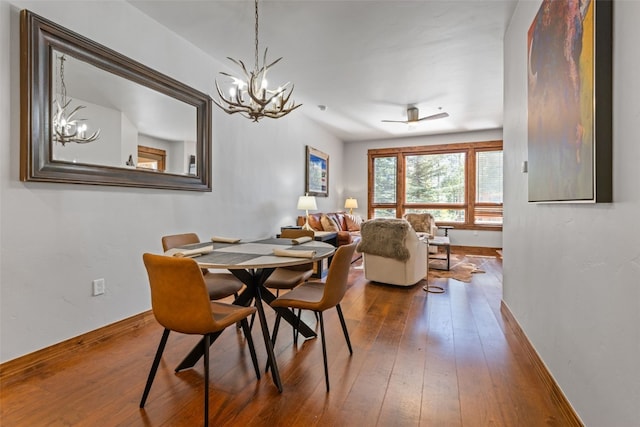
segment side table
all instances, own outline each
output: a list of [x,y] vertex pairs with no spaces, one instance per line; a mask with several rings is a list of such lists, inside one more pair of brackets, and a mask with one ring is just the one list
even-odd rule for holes
[[447,237],[448,237],[448,231],[454,228],[454,226],[446,225],[441,225],[443,226],[439,226],[436,228],[444,230],[444,236]]
[[[428,240],[428,244],[439,247],[443,246],[446,252],[446,258],[436,257],[438,256],[430,257],[428,259],[441,260],[446,260],[446,271],[450,271],[450,254],[451,250],[449,237],[445,236],[436,236]],[[431,268],[439,269],[435,267],[431,267]]]
[[[325,242],[337,247],[337,232],[321,231],[315,231],[314,240],[319,241]],[[333,257],[329,257],[315,263],[314,273],[313,277],[319,278],[323,278],[327,274],[329,266]]]
[[319,241],[325,242],[337,247],[337,238],[338,234],[337,232],[325,231],[315,231],[315,233],[314,240]]

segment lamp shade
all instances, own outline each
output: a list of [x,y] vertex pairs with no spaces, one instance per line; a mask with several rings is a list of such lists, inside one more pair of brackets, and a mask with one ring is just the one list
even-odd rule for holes
[[317,206],[315,196],[300,196],[298,200],[297,209],[302,210],[316,210]]
[[357,209],[358,207],[357,199],[353,198],[347,198],[345,202],[344,208],[351,209]]

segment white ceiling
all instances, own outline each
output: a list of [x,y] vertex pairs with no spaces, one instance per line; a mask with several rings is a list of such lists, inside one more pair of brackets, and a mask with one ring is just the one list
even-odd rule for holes
[[[296,85],[292,99],[304,106],[290,114],[305,114],[321,124],[343,141],[354,141],[501,128],[503,115],[503,35],[517,0],[424,0],[420,1],[326,0],[261,0],[259,4],[260,51],[268,47],[270,60],[285,57],[269,73],[270,88],[290,81]],[[213,78],[224,80],[219,71],[239,74],[227,57],[243,60],[252,69],[254,61],[254,4],[249,0],[128,0],[132,5],[223,63],[221,70],[212,70],[211,96],[215,93]],[[449,118],[421,122],[411,128],[404,124],[382,123],[382,119],[405,120],[407,105],[418,106],[421,117],[443,111],[450,113]],[[323,112],[317,105],[326,105]]]

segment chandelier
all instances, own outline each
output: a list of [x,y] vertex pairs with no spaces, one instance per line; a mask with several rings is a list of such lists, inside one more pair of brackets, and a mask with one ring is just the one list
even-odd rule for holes
[[64,79],[64,61],[66,61],[65,55],[59,56],[60,64],[60,97],[55,99],[55,112],[53,116],[53,140],[60,143],[63,147],[68,143],[75,143],[82,144],[91,142],[97,140],[100,134],[100,129],[87,137],[87,124],[82,122],[86,119],[75,118],[76,113],[80,110],[87,107],[80,105],[71,111],[67,111],[73,99],[67,98],[66,86]]
[[289,101],[293,91],[293,85],[288,89],[289,82],[275,89],[268,89],[267,74],[270,68],[279,62],[282,57],[267,65],[267,49],[265,49],[262,66],[259,65],[258,56],[259,49],[258,38],[258,0],[255,0],[255,63],[253,71],[248,71],[243,61],[227,58],[242,69],[243,78],[239,78],[224,72],[219,73],[225,76],[230,77],[232,81],[228,89],[228,97],[223,93],[217,81],[215,83],[220,102],[214,100],[215,104],[229,114],[237,113],[256,122],[265,117],[277,119],[284,116],[302,105],[295,105],[294,101]]

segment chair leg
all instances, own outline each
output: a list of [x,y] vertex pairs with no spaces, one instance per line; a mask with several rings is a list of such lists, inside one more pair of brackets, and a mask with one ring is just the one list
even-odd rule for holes
[[204,381],[204,420],[204,427],[208,427],[209,411],[209,357],[210,339],[210,335],[206,334],[204,337]]
[[251,319],[249,325],[249,329],[252,330],[256,315],[256,313],[253,313],[251,317]]
[[[253,313],[251,316],[250,324],[249,325],[249,329],[252,330],[255,319],[256,313]],[[241,324],[239,321],[237,324],[237,328],[239,329],[241,328]],[[237,292],[236,294],[235,292],[234,294],[237,301],[238,296]],[[246,306],[249,306],[252,300],[249,300],[249,304]]]
[[[237,322],[236,324],[236,328],[239,329],[241,329],[242,325],[241,326],[241,322]],[[238,296],[239,296],[237,292],[236,292],[232,295],[234,295],[234,299],[237,300]]]
[[299,332],[299,328],[301,320],[301,313],[302,309],[298,309],[297,321],[296,324],[293,329],[294,337],[293,341],[295,346],[297,344]]
[[326,391],[329,392],[329,380],[328,367],[327,358],[326,345],[324,327],[323,316],[323,312],[317,312],[318,314],[320,324],[321,336],[323,354],[324,366],[325,377],[326,387]]
[[[273,331],[271,339],[272,343],[272,346],[275,346],[276,339],[281,319],[281,316],[278,312],[274,324]],[[265,369],[265,373],[267,373],[269,369],[270,364],[268,360]]]
[[259,368],[255,349],[252,337],[250,328],[246,318],[240,322],[245,336],[246,337],[253,364],[258,381],[261,377]]
[[342,328],[348,347],[350,354],[353,354],[352,348],[348,332],[344,318],[341,308],[339,304],[337,304],[336,307],[338,313]]
[[278,312],[275,320],[272,336],[272,344],[275,344],[276,339],[278,330],[279,330],[279,326],[281,321],[281,316]]
[[[251,319],[249,325],[249,329],[252,330],[254,324],[255,318],[257,313],[253,313],[251,316]],[[253,302],[253,297],[249,302],[249,306],[252,300]]]
[[141,400],[139,407],[143,408],[145,404],[157,371],[161,358],[163,352],[170,332],[170,330],[165,328],[162,336],[150,371],[148,377],[144,391]]

